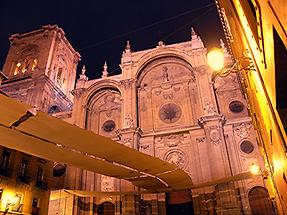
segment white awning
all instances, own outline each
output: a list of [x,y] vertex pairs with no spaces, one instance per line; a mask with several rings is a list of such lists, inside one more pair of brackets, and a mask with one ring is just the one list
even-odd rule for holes
[[32,109],[31,107],[0,94],[0,145],[5,146],[29,154],[49,160],[61,162],[65,163],[105,175],[121,179],[125,179],[130,181],[135,185],[147,189],[157,191],[168,188],[172,190],[176,190],[191,187],[192,183],[191,179],[187,173],[180,169],[175,165],[125,146],[110,139],[85,130],[39,111],[34,117],[26,112]]

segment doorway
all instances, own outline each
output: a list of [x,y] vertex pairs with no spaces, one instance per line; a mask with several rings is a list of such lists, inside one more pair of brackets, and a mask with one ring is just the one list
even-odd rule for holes
[[275,215],[275,211],[273,206],[272,201],[269,196],[268,192],[265,188],[261,187],[254,187],[249,191],[248,196],[249,201],[252,213],[252,215]]
[[113,204],[110,202],[102,202],[104,203],[100,204],[97,211],[98,215],[114,215],[115,213],[115,208],[114,204]]

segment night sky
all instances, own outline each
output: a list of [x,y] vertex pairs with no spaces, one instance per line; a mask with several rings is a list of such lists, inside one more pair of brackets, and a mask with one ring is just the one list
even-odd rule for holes
[[211,48],[215,46],[219,46],[219,38],[225,38],[220,23],[214,0],[144,0],[140,1],[132,0],[106,0],[102,1],[92,0],[51,0],[47,1],[23,0],[10,1],[4,0],[0,2],[0,69],[2,68],[9,48],[9,35],[16,33],[23,33],[37,29],[46,24],[56,24],[64,30],[68,39],[72,45],[81,55],[82,59],[78,66],[78,73],[84,64],[86,65],[87,73],[90,79],[100,76],[105,59],[108,64],[108,70],[111,75],[120,73],[119,65],[121,56],[126,44],[126,40],[130,40],[132,50],[136,51],[155,47],[159,40],[163,40],[165,44],[170,44],[178,42],[185,41],[190,39],[190,28],[193,26],[197,34],[201,37],[207,48]]

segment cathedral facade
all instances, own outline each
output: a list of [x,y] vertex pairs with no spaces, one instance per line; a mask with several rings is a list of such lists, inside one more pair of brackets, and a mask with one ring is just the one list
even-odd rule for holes
[[[109,76],[108,65],[104,64],[101,78],[89,81],[84,67],[80,76],[76,81],[76,69],[80,56],[72,47],[66,38],[61,28],[49,25],[30,33],[11,36],[11,47],[2,72],[8,77],[0,89],[12,97],[35,106],[39,109],[61,119],[85,129],[110,138],[124,145],[175,164],[187,172],[195,185],[230,177],[249,171],[250,166],[255,164],[264,169],[264,163],[259,151],[256,133],[249,115],[247,102],[238,76],[234,74],[211,81],[212,70],[208,67],[206,58],[207,50],[199,37],[192,28],[190,41],[169,45],[159,42],[155,48],[133,52],[129,41],[121,57],[121,74]],[[50,200],[48,214],[170,214],[168,205],[185,204],[184,197],[189,196],[193,203],[194,214],[252,214],[252,208],[256,201],[251,194],[264,187],[264,178],[257,176],[250,179],[220,183],[215,185],[195,188],[191,190],[165,194],[125,195],[102,195],[90,197],[77,196],[76,194],[66,194]],[[51,189],[62,189],[108,192],[115,191],[120,192],[136,191],[140,189],[125,181],[109,177],[68,165],[65,174],[53,178],[51,185]],[[221,40],[221,47],[225,54],[226,65],[232,63],[232,59]],[[267,212],[274,209],[266,193]],[[120,152],[119,156],[126,156]]]

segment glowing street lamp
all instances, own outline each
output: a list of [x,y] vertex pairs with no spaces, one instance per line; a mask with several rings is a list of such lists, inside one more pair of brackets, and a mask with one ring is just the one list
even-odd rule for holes
[[233,65],[227,68],[224,68],[224,54],[222,50],[217,48],[210,51],[207,55],[207,60],[209,65],[214,71],[212,74],[211,80],[214,81],[218,76],[221,77],[225,77],[229,75],[230,73],[234,73],[238,72],[242,70],[255,70],[254,65],[252,60],[248,55],[249,51],[247,50],[243,51],[243,56],[239,59],[235,61]]
[[250,173],[252,173],[254,175],[259,175],[260,173],[260,167],[258,165],[254,164],[252,165],[251,165],[249,169]]
[[224,65],[224,54],[222,50],[217,48],[215,49],[214,49],[207,54],[207,60],[209,65],[213,70],[217,71],[222,70],[222,69]]

